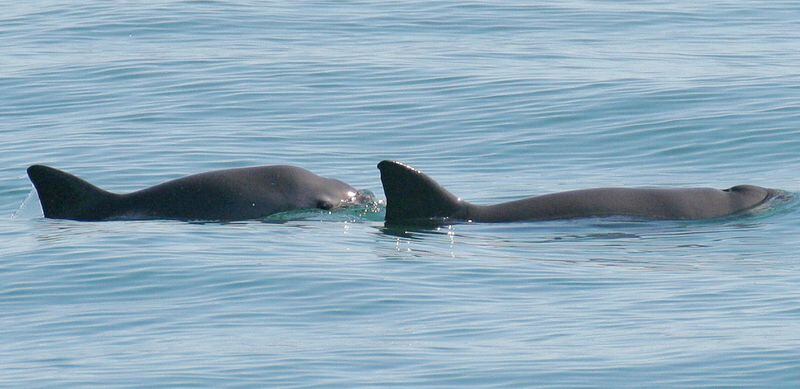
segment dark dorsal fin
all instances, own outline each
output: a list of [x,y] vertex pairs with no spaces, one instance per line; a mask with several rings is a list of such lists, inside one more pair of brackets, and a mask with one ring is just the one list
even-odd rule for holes
[[377,166],[381,174],[381,179],[387,200],[385,223],[394,224],[428,222],[432,220],[445,218],[453,216],[461,210],[465,203],[446,190],[425,174],[411,167],[396,161],[389,161],[383,160]]
[[86,220],[101,220],[112,216],[111,201],[115,195],[99,188],[77,177],[57,169],[41,165],[32,165],[27,170],[28,175],[35,187],[41,203],[45,217],[59,219]]

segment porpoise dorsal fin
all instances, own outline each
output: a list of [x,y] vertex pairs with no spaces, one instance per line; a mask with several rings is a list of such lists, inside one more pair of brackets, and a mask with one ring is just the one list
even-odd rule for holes
[[395,161],[383,160],[377,166],[381,174],[381,179],[386,197],[386,210],[385,223],[392,224],[427,222],[438,219],[444,219],[458,215],[467,204],[445,189],[425,174],[405,164]]
[[42,165],[32,165],[27,170],[28,175],[35,187],[41,203],[45,218],[81,220],[89,221],[106,219],[112,215],[112,200],[116,195],[101,189],[75,176],[57,169]]

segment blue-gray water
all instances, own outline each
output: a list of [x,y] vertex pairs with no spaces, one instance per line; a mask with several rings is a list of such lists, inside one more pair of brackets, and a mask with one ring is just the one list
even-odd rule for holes
[[269,164],[293,164],[383,195],[375,164],[382,159],[399,159],[420,168],[459,196],[481,204],[562,190],[604,186],[728,186],[747,183],[800,192],[800,5],[791,1],[750,1],[374,2],[370,1],[234,2],[200,1],[78,2],[39,1],[3,4],[0,26],[0,381],[2,386],[371,386],[730,386],[791,387],[800,384],[800,210],[794,199],[752,216],[702,222],[649,222],[615,218],[488,225],[462,224],[431,231],[385,231],[379,214],[365,217],[313,214],[288,222],[194,223],[154,221],[88,223],[42,219],[24,168],[41,162],[70,171],[108,190],[127,192],[188,174],[214,169]]

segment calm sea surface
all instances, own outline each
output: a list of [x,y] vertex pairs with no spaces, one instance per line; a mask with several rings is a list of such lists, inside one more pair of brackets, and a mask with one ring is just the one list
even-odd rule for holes
[[[795,387],[800,384],[800,205],[794,194],[800,190],[800,6],[796,1],[622,1],[492,2],[452,1],[276,1],[3,2],[0,18],[0,386],[245,386],[558,386],[577,387],[720,386]],[[290,163],[383,195],[376,163],[383,159],[399,159],[423,170],[465,200],[486,204],[556,191],[601,186],[729,186],[746,183],[784,189],[789,198],[749,216],[701,222],[645,221],[616,218],[504,224],[465,224],[413,231],[384,229],[382,213],[299,213],[268,222],[206,223],[146,221],[90,223],[44,219],[24,169],[41,162],[69,171],[111,191],[128,192],[188,174],[215,169]]]

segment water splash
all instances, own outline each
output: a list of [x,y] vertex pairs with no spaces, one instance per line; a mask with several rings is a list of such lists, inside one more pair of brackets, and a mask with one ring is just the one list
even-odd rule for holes
[[336,209],[331,211],[316,209],[305,209],[283,212],[271,215],[264,219],[265,222],[272,222],[281,223],[289,221],[294,221],[305,220],[310,221],[357,222],[379,222],[384,220],[385,204],[384,200],[376,200],[373,195],[373,200],[362,204]]
[[11,219],[13,220],[24,219],[31,219],[39,217],[43,217],[43,212],[38,197],[37,193],[35,189],[31,189],[31,190],[15,212],[12,214]]

